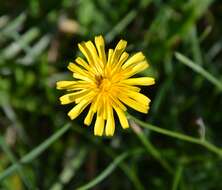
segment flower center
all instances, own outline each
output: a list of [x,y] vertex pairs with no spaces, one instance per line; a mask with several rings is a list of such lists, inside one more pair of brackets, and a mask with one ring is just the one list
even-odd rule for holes
[[112,83],[111,82],[108,78],[101,78],[99,79],[98,80],[98,88],[102,91],[109,91],[111,87]]

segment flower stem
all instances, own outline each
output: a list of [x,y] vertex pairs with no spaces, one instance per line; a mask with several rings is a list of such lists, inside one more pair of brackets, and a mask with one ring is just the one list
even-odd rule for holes
[[196,144],[198,144],[204,147],[210,151],[213,152],[219,156],[222,157],[222,149],[218,147],[203,139],[201,139],[193,137],[176,132],[165,129],[149,124],[142,121],[141,121],[133,116],[129,114],[128,114],[130,118],[136,122],[138,124],[143,127],[161,134],[176,138],[185,141],[190,142]]

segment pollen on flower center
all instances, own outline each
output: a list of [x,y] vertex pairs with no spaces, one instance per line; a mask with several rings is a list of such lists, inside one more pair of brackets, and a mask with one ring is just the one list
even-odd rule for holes
[[107,78],[101,78],[99,82],[98,80],[98,88],[102,91],[106,91],[106,92],[110,90],[112,85],[111,81]]

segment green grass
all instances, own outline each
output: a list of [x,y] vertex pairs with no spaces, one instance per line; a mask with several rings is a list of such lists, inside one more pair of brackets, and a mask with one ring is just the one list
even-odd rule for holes
[[[148,189],[197,190],[222,189],[221,175],[222,165],[222,75],[222,45],[221,41],[222,25],[221,21],[222,13],[222,3],[218,0],[179,0],[142,0],[136,1],[124,0],[120,1],[90,0],[60,0],[52,1],[24,0],[10,2],[2,1],[0,8],[0,159],[0,189],[8,190],[33,189],[44,189],[57,190],[68,189],[129,189],[143,190]],[[117,122],[115,136],[111,138],[93,136],[93,127],[83,127],[83,118],[85,113],[75,120],[71,122],[66,114],[72,106],[60,106],[58,98],[63,94],[55,89],[55,84],[57,80],[69,79],[71,75],[66,68],[69,62],[74,60],[76,56],[80,55],[77,46],[78,42],[91,39],[98,34],[104,34],[106,41],[106,47],[113,48],[120,38],[127,40],[129,45],[127,51],[131,54],[138,51],[143,51],[150,63],[150,68],[140,74],[143,76],[154,76],[157,82],[153,87],[145,88],[141,91],[152,99],[149,114],[141,114],[129,109],[128,116],[131,128],[123,131]],[[63,26],[67,19],[72,23],[72,30]]]

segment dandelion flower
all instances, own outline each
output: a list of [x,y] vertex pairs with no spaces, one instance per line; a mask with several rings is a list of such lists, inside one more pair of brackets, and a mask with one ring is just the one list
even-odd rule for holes
[[57,89],[62,90],[67,90],[69,93],[60,97],[61,104],[68,104],[72,103],[76,104],[68,113],[68,115],[72,120],[79,116],[84,109],[88,107],[89,110],[84,120],[84,124],[89,126],[93,119],[94,115],[96,115],[96,119],[94,129],[94,135],[102,136],[105,132],[105,136],[113,136],[115,129],[114,111],[117,113],[121,127],[125,129],[129,127],[128,121],[125,114],[127,109],[125,105],[126,105],[142,113],[148,113],[149,107],[150,99],[144,95],[140,93],[140,88],[136,86],[147,86],[155,84],[154,78],[148,77],[131,78],[131,77],[147,68],[149,66],[145,57],[142,52],[138,52],[129,58],[129,54],[125,50],[127,43],[125,40],[120,40],[115,48],[116,49],[109,49],[107,57],[105,50],[105,43],[102,36],[96,36],[94,45],[92,41],[82,42],[77,45],[84,56],[87,59],[85,60],[80,57],[75,58],[75,63],[69,63],[68,68],[73,73],[73,77],[77,80],[69,81],[61,81],[57,82]]

